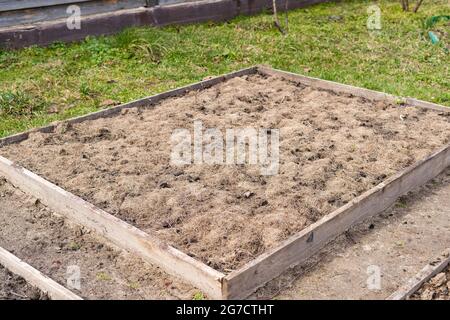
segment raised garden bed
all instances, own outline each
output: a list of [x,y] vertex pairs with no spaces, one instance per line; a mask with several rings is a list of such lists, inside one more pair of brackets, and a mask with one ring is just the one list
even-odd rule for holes
[[[27,192],[31,192],[52,208],[99,232],[117,244],[190,281],[202,289],[212,298],[242,298],[292,265],[303,261],[354,223],[380,212],[393,203],[397,197],[434,177],[450,164],[450,126],[448,109],[412,99],[401,99],[381,93],[259,67],[249,69],[42,129],[2,140],[0,154],[35,172],[62,188],[58,188],[3,158],[0,172]],[[194,120],[201,120],[204,128],[217,128],[223,132],[227,129],[248,127],[280,130],[280,154],[279,175],[262,176],[258,166],[228,165],[192,165],[179,167],[171,164],[171,135],[175,129],[193,129]],[[71,194],[84,198],[87,203]]]
[[[0,12],[0,48],[20,48],[32,45],[46,45],[56,42],[71,42],[81,40],[88,36],[105,35],[116,33],[128,27],[145,26],[162,26],[176,24],[176,25],[192,23],[229,20],[237,16],[254,14],[262,12],[272,7],[272,0],[208,0],[149,7],[140,7],[131,1],[115,1],[102,1],[101,6],[97,3],[77,3],[81,8],[82,13],[81,21],[82,28],[74,29],[67,28],[66,17],[66,6],[59,6],[47,8],[27,9],[25,13],[20,10],[15,9],[8,12]],[[326,2],[329,0],[298,0],[288,2],[288,9],[301,8],[320,3]],[[278,7],[282,11],[285,7],[285,3],[278,1]],[[153,5],[155,1],[147,1],[147,5]],[[3,10],[8,11],[8,7]]]

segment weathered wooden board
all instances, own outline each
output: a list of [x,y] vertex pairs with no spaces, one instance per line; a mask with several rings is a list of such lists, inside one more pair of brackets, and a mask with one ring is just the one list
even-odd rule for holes
[[66,18],[49,22],[37,23],[33,25],[26,25],[4,28],[0,28],[0,48],[15,49],[26,47],[32,45],[48,45],[56,41],[63,42],[71,42],[85,39],[87,36],[104,35],[112,34],[125,28],[130,27],[149,25],[155,25],[151,10],[146,8],[136,8],[116,11],[111,13],[98,14],[81,17],[81,29],[75,29],[71,30],[67,28]]
[[[133,227],[64,190],[23,168],[0,156],[0,175],[4,176],[13,184],[22,190],[40,199],[43,203],[64,216],[88,228],[97,232],[105,238],[124,249],[134,253],[153,264],[160,266],[170,273],[190,282],[205,292],[210,297],[216,299],[222,298],[222,282],[223,274],[214,270],[179,251],[156,239],[138,229]],[[49,125],[23,133],[0,139],[0,147],[26,140],[31,132],[52,132],[59,123],[79,123],[85,121],[114,116],[124,109],[138,107],[150,107],[159,101],[166,98],[184,94],[194,90],[201,90],[235,77],[256,73],[256,67],[252,67],[206,80],[159,94],[141,99],[125,104]]]
[[0,12],[27,9],[44,7],[67,4],[68,5],[76,3],[91,1],[98,1],[96,0],[0,0]]
[[200,1],[198,0],[159,0],[158,3],[158,5],[167,5],[183,3],[189,2]]
[[404,286],[400,287],[397,291],[387,298],[387,300],[406,300],[420,288],[423,284],[442,271],[450,264],[450,249],[448,249],[438,257],[432,262],[426,266],[417,274],[407,282]]
[[283,272],[290,267],[302,263],[316,253],[329,242],[354,225],[387,209],[402,195],[423,184],[435,177],[450,165],[450,145],[447,145],[429,156],[383,182],[317,222],[303,230],[272,250],[262,255],[226,277],[224,283],[224,296],[230,299],[239,299],[247,297],[257,289]]
[[57,283],[23,261],[6,250],[0,247],[0,264],[2,265],[11,272],[25,279],[28,283],[44,292],[53,300],[82,300],[81,298],[66,288]]
[[[29,21],[27,25],[17,25],[21,20],[16,17],[4,15],[5,19],[1,18],[0,27],[0,47],[11,48],[20,48],[32,45],[47,45],[56,41],[65,42],[70,42],[82,40],[87,36],[106,35],[112,34],[129,27],[150,25],[155,26],[190,23],[209,21],[225,21],[240,15],[256,14],[271,7],[271,0],[208,0],[183,2],[167,5],[153,6],[157,0],[147,0],[147,8],[117,10],[113,12],[101,8],[102,12],[110,12],[93,14],[95,9],[83,10],[81,29],[69,30],[65,21],[57,20],[46,20],[45,14],[30,12],[31,18],[41,22],[30,25]],[[288,9],[299,8],[318,3],[331,1],[329,0],[290,0]],[[278,0],[280,10],[285,8],[283,0]],[[59,14],[62,19],[67,16],[60,12]],[[12,22],[15,27],[10,27]],[[116,3],[117,8],[121,7]],[[91,2],[86,2],[86,6]]]
[[[239,3],[240,10],[240,14],[250,15],[259,13],[263,11],[272,10],[273,4],[273,0],[240,0]],[[306,7],[314,4],[333,1],[334,0],[276,0],[277,10],[281,12],[286,9],[286,1],[287,3],[287,8],[288,10]]]

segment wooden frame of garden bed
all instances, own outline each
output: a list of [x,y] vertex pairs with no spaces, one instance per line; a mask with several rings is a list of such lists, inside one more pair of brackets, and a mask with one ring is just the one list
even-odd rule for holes
[[23,278],[26,282],[40,290],[54,300],[83,300],[81,298],[69,290],[43,274],[8,251],[0,247],[0,264],[9,271]]
[[426,282],[445,269],[446,267],[450,265],[450,248],[448,248],[435,259],[424,267],[421,271],[411,278],[402,286],[395,292],[385,300],[406,300],[418,290]]
[[[0,175],[4,176],[13,184],[24,191],[40,199],[42,203],[66,217],[98,233],[121,248],[133,253],[171,274],[175,275],[204,291],[212,299],[241,299],[246,298],[266,283],[278,276],[291,267],[307,260],[329,242],[357,223],[383,211],[393,204],[400,196],[432,179],[450,165],[450,143],[404,170],[394,175],[337,210],[331,213],[235,271],[227,275],[217,271],[158,239],[134,227],[55,185],[7,159],[0,156]],[[274,75],[315,88],[350,94],[354,96],[397,103],[400,101],[408,105],[437,110],[443,112],[450,112],[450,108],[410,98],[401,98],[384,93],[304,76],[260,66],[255,66],[194,84],[111,108],[64,121],[71,124],[111,116],[119,113],[122,109],[145,106],[150,107],[162,99],[182,95],[189,91],[205,89],[232,78],[251,74]],[[1,139],[0,146],[17,143],[27,139],[31,131],[50,132],[56,127],[58,123]]]

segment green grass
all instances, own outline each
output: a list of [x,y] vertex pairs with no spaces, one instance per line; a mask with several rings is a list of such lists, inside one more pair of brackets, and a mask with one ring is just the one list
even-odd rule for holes
[[[273,27],[271,15],[266,14],[250,17],[239,17],[230,22],[222,23],[208,23],[178,27],[155,28],[147,27],[128,29],[114,36],[89,38],[79,44],[55,44],[47,48],[32,47],[18,51],[0,51],[0,137],[54,121],[98,110],[107,99],[122,103],[197,81],[209,75],[217,75],[256,64],[266,64],[281,69],[404,96],[409,96],[450,106],[449,53],[443,49],[449,39],[444,39],[437,45],[431,45],[423,26],[426,18],[435,15],[449,14],[448,0],[425,1],[418,14],[402,12],[398,1],[377,1],[382,11],[382,31],[373,34],[366,29],[367,7],[373,3],[369,1],[349,1],[319,5],[289,12],[290,30],[288,36],[283,36]],[[330,16],[341,16],[343,19],[330,19]]]
[[204,294],[202,292],[198,292],[194,294],[193,299],[194,300],[205,300]]

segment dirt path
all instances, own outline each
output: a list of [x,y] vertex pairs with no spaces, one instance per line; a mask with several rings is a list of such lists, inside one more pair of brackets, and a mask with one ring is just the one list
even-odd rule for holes
[[[36,200],[17,189],[0,177],[0,245],[46,275],[61,284],[67,287],[67,279],[75,274],[74,265],[80,269],[80,289],[70,288],[73,292],[86,299],[191,299],[197,291],[192,287],[177,280],[163,272],[124,252],[105,245],[94,236],[83,229],[69,223],[62,218],[55,215],[51,211]],[[0,295],[11,296],[7,292],[8,284],[4,283]],[[21,285],[10,281],[13,286],[12,290]],[[8,277],[2,273],[0,277]]]
[[[323,250],[320,255],[309,261],[307,265],[290,270],[260,290],[254,297],[270,297],[274,296],[278,299],[385,299],[424,267],[431,260],[450,245],[450,168],[429,184],[404,197],[382,215],[360,225],[338,239]],[[377,267],[381,273],[381,290],[369,290],[367,281]]]

